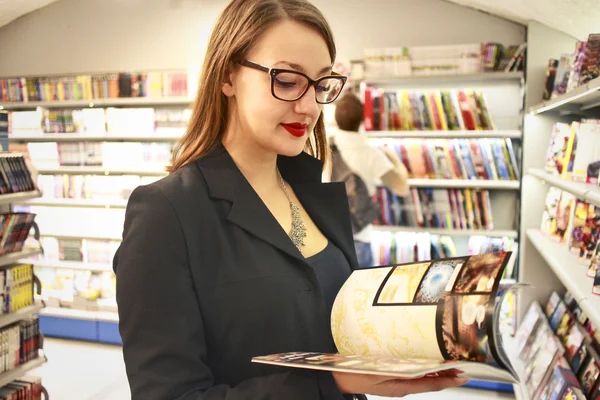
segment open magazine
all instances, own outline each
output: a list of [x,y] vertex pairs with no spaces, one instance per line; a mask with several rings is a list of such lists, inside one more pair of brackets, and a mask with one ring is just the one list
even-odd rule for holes
[[502,297],[512,288],[501,286],[501,278],[508,263],[514,263],[510,251],[408,264],[355,270],[344,284],[337,296],[332,310],[331,329],[339,354],[327,354],[304,351],[255,357],[252,362],[279,366],[341,372],[381,375],[409,379],[426,376],[447,375],[479,380],[512,383],[518,382],[518,378],[503,347],[499,324]]

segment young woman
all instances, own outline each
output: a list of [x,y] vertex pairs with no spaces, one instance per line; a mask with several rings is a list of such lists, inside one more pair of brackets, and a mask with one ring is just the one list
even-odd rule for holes
[[321,13],[305,0],[233,0],[220,16],[210,38],[191,123],[174,156],[170,175],[158,182],[137,188],[131,196],[126,213],[123,240],[114,260],[124,357],[133,400],[172,399],[278,399],[293,400],[349,398],[348,394],[365,393],[393,396],[440,389],[465,383],[455,378],[432,378],[408,381],[379,377],[283,369],[251,364],[251,357],[286,351],[336,352],[330,331],[330,312],[335,295],[357,264],[348,210],[348,202],[343,184],[321,184],[320,176],[327,150],[321,105],[334,101],[346,80],[331,70],[336,54],[331,31]]

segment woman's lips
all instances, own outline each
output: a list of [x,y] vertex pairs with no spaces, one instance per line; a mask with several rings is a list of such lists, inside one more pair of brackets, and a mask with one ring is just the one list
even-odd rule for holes
[[284,123],[280,124],[292,135],[296,137],[300,137],[304,136],[306,132],[307,124],[296,123],[288,124],[282,124]]

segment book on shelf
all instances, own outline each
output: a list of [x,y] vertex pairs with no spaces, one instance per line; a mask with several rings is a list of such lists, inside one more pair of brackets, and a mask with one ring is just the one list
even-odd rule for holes
[[0,110],[0,152],[4,152],[9,151],[9,142],[8,138],[9,134],[10,118],[10,114],[4,110]]
[[132,98],[187,97],[190,93],[194,93],[196,89],[191,85],[194,80],[188,78],[188,71],[176,70],[169,71],[135,72],[122,72],[87,75],[71,75],[47,77],[10,78],[0,79],[0,101],[6,102],[23,103],[34,101],[53,102],[76,100],[87,100],[125,98]]
[[596,295],[600,295],[600,268],[596,268],[595,270],[594,283],[593,281],[592,293]]
[[29,264],[17,264],[19,263],[0,268],[0,314],[8,314],[13,313],[30,306],[34,304],[34,298],[33,294],[34,290],[33,284],[34,280],[33,265]]
[[560,95],[566,93],[568,85],[570,73],[570,69],[574,55],[573,53],[563,53],[560,57],[558,66],[556,72],[556,76],[552,93],[551,98],[555,98]]
[[396,196],[388,188],[380,187],[377,191],[376,198],[380,208],[380,216],[376,222],[377,225],[386,226],[404,226],[424,228],[442,228],[450,231],[457,230],[481,230],[483,235],[488,230],[493,230],[493,220],[489,192],[485,190],[459,189],[422,189],[410,188],[410,196],[404,197]]
[[555,59],[549,59],[547,69],[546,68],[544,91],[543,96],[543,100],[549,100],[552,94],[554,86],[558,64],[559,64],[559,60]]
[[41,377],[32,375],[25,375],[0,388],[0,400],[19,400],[23,399],[28,400],[42,400],[42,396],[43,390]]
[[368,86],[364,90],[363,98],[364,126],[366,131],[390,130],[394,131],[419,130],[417,131],[438,130],[450,131],[455,130],[492,130],[496,129],[492,115],[484,95],[481,91],[473,90],[447,91],[410,91],[412,92],[386,90]]
[[10,153],[2,153],[0,156],[0,195],[3,194],[24,192],[36,190],[36,186],[23,155]]
[[5,327],[0,328],[0,346],[3,350],[0,354],[0,374],[14,369],[22,365],[39,357],[40,342],[39,338],[40,334],[39,324],[39,320],[37,316],[31,316]]
[[579,79],[579,85],[582,85],[600,76],[600,34],[590,34],[583,51],[581,69]]
[[[493,253],[483,255],[356,270],[344,284],[333,305],[331,330],[340,354],[325,354],[303,349],[290,353],[269,355],[253,358],[254,362],[286,367],[383,375],[405,378],[415,378],[435,374],[463,376],[472,379],[513,383],[519,380],[506,355],[499,330],[498,315],[501,301],[497,301],[497,294],[503,272],[512,253]],[[399,317],[405,322],[396,324]]]
[[[532,303],[524,316],[516,334],[516,345],[513,356],[518,358],[517,368],[531,399],[564,399],[565,394],[574,389],[583,396],[591,395],[598,383],[598,376],[586,371],[597,367],[597,340],[594,336],[596,331],[587,317],[583,315],[579,307],[568,291],[563,301],[557,293],[553,291],[543,310],[537,302]],[[590,397],[579,397],[583,399]]]
[[[189,122],[191,115],[191,109],[186,107],[154,107],[123,108],[109,107],[107,108],[60,109],[39,109],[32,111],[11,111],[10,116],[9,131],[10,135],[20,135],[24,136],[43,133],[50,134],[73,133],[101,135],[150,136],[163,133],[183,134]],[[49,140],[53,139],[51,135],[47,135]]]
[[386,146],[393,149],[408,171],[410,178],[419,179],[451,179],[474,180],[518,180],[520,175],[514,148],[511,139],[487,138],[479,139],[373,139],[369,142],[375,147]]
[[8,213],[0,214],[0,256],[11,253],[18,252],[22,250],[31,230],[34,225],[36,214],[27,212],[14,212]]

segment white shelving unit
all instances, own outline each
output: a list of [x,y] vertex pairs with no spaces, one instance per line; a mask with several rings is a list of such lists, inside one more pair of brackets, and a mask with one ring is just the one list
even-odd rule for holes
[[508,138],[517,139],[522,138],[522,132],[519,130],[464,130],[466,131],[457,130],[445,131],[431,130],[429,131],[367,131],[364,135],[369,138]]
[[174,142],[181,138],[184,132],[176,134],[135,135],[117,135],[108,133],[94,134],[73,134],[59,133],[53,134],[45,133],[23,134],[13,134],[9,136],[9,140],[13,142],[27,143],[48,142]]
[[459,83],[470,82],[511,81],[522,82],[524,78],[523,72],[487,72],[485,73],[461,74],[418,75],[414,75],[403,77],[396,77],[366,78],[362,81],[370,85],[395,85],[418,84],[423,82],[432,83]]
[[393,226],[373,226],[374,230],[380,232],[405,232],[426,233],[455,237],[468,237],[478,235],[490,237],[496,237],[500,238],[502,237],[517,238],[519,233],[515,230],[449,230],[441,228],[427,228],[415,227]]
[[4,255],[5,256],[0,256],[0,266],[4,266],[12,264],[20,261],[20,260],[28,258],[42,253],[42,248],[26,248],[19,252],[12,253]]
[[67,308],[47,307],[42,310],[42,315],[63,318],[67,318],[91,321],[118,322],[119,320],[118,314],[114,312],[102,311],[94,311],[74,309]]
[[456,188],[461,189],[465,188],[499,190],[519,190],[520,186],[520,181],[505,181],[483,180],[475,180],[431,179],[409,179],[409,186],[417,188]]
[[48,101],[15,102],[9,103],[0,103],[0,109],[13,110],[43,108],[74,108],[97,107],[124,106],[138,107],[145,106],[162,106],[179,105],[186,106],[191,104],[194,100],[193,98],[185,97],[152,98],[144,97],[139,97],[137,98],[116,98],[104,99],[82,100]]
[[35,263],[35,265],[39,267],[50,268],[64,269],[81,270],[89,271],[100,272],[112,271],[112,265],[108,264],[98,263],[88,263],[71,261],[51,260],[22,260],[25,262]]
[[15,380],[25,375],[29,372],[41,366],[48,361],[44,354],[40,354],[38,358],[21,365],[9,371],[0,374],[0,387],[5,386]]
[[40,199],[31,200],[26,204],[33,206],[56,207],[68,207],[91,208],[108,208],[125,209],[127,205],[127,200],[99,200],[91,199],[47,198],[38,198]]
[[557,113],[565,115],[572,114],[576,114],[590,110],[596,107],[600,106],[600,78],[596,78],[583,85],[576,88],[569,92],[550,100],[544,101],[529,108],[529,112],[534,115],[549,112]]
[[31,191],[15,193],[6,194],[0,195],[0,205],[6,205],[14,203],[18,203],[41,197],[41,193],[36,190],[35,191]]
[[151,168],[135,170],[133,169],[129,169],[107,168],[99,166],[63,166],[59,167],[41,167],[37,169],[38,174],[53,175],[59,175],[63,174],[68,175],[103,175],[107,176],[112,175],[126,175],[149,176],[164,176],[168,173],[163,169]]

